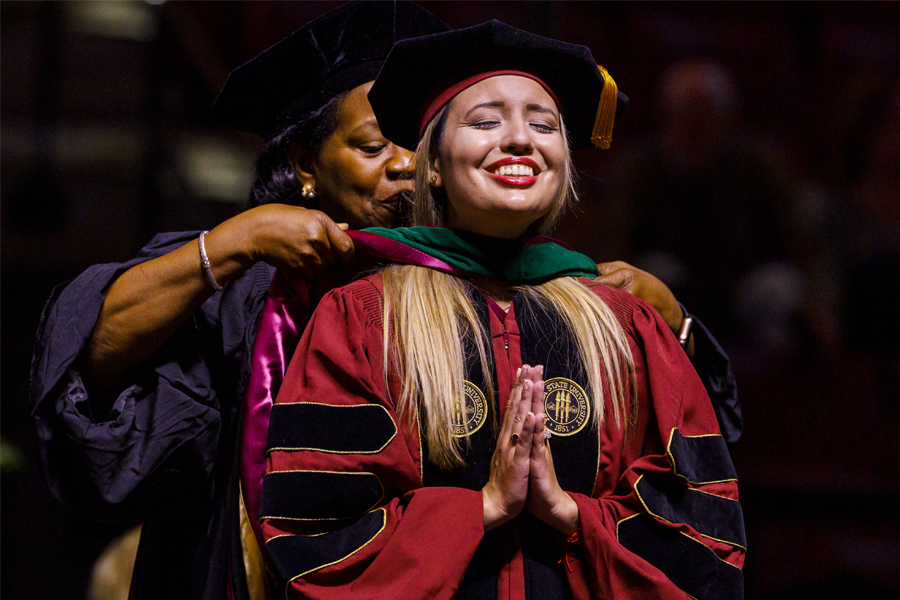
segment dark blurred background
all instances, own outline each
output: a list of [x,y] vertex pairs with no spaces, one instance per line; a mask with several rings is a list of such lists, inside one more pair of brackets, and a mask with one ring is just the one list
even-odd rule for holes
[[[900,441],[900,223],[900,3],[733,3],[421,2],[457,28],[495,17],[526,29],[588,45],[631,99],[608,151],[578,155],[583,202],[580,211],[567,219],[556,235],[600,261],[626,259],[656,274],[718,335],[735,363],[746,428],[735,455],[750,546],[745,570],[747,598],[900,598]],[[244,208],[260,142],[210,121],[208,109],[230,70],[337,3],[320,2],[4,2],[0,3],[2,91],[2,289],[2,598],[84,600],[92,565],[105,546],[130,525],[87,522],[64,510],[48,493],[37,464],[27,393],[30,354],[43,303],[53,288],[93,263],[126,260],[157,231],[210,228]]]

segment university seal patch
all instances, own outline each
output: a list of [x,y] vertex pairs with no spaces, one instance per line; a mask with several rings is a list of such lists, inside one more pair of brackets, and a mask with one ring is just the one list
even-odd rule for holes
[[453,418],[453,436],[459,438],[472,434],[479,430],[486,421],[487,405],[483,392],[475,385],[468,381],[464,381],[464,396],[456,403]]
[[562,436],[570,436],[576,434],[587,424],[591,412],[588,397],[582,388],[574,381],[564,378],[552,378],[544,381],[544,391],[545,413],[546,417],[545,426],[553,435]]

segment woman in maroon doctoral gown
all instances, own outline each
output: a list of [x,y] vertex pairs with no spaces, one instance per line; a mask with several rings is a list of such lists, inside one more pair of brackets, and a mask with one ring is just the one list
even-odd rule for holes
[[318,306],[299,345],[272,412],[260,513],[272,570],[288,598],[742,598],[745,537],[735,474],[708,395],[671,330],[649,304],[595,281],[598,271],[591,260],[542,236],[574,198],[569,149],[608,144],[620,96],[610,75],[596,64],[587,48],[540,37],[494,21],[471,28],[398,42],[368,96],[387,138],[405,147],[419,141],[413,227],[399,230],[370,229],[353,235],[356,243],[390,262],[376,274],[329,293]]

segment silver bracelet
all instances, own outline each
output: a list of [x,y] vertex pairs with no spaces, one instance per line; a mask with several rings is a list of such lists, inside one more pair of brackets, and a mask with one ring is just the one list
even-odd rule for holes
[[683,348],[687,347],[692,330],[693,321],[692,317],[688,316],[685,313],[682,325],[678,334],[678,340],[680,344]]
[[212,271],[209,259],[206,251],[204,238],[210,232],[204,229],[199,236],[199,248],[201,264],[202,267],[207,280],[216,291],[222,291],[224,288],[216,280]]

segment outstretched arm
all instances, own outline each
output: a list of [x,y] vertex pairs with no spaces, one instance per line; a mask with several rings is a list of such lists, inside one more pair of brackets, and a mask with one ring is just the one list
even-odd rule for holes
[[[201,267],[198,241],[194,240],[167,254],[134,266],[115,280],[106,292],[105,301],[83,358],[82,375],[88,387],[101,392],[116,389],[124,373],[150,356],[172,337],[185,320],[211,296],[213,290]],[[220,285],[225,285],[260,260],[304,277],[352,255],[353,243],[342,231],[347,225],[339,226],[321,212],[287,205],[271,204],[250,209],[222,223],[206,236],[205,243],[213,275]]]

